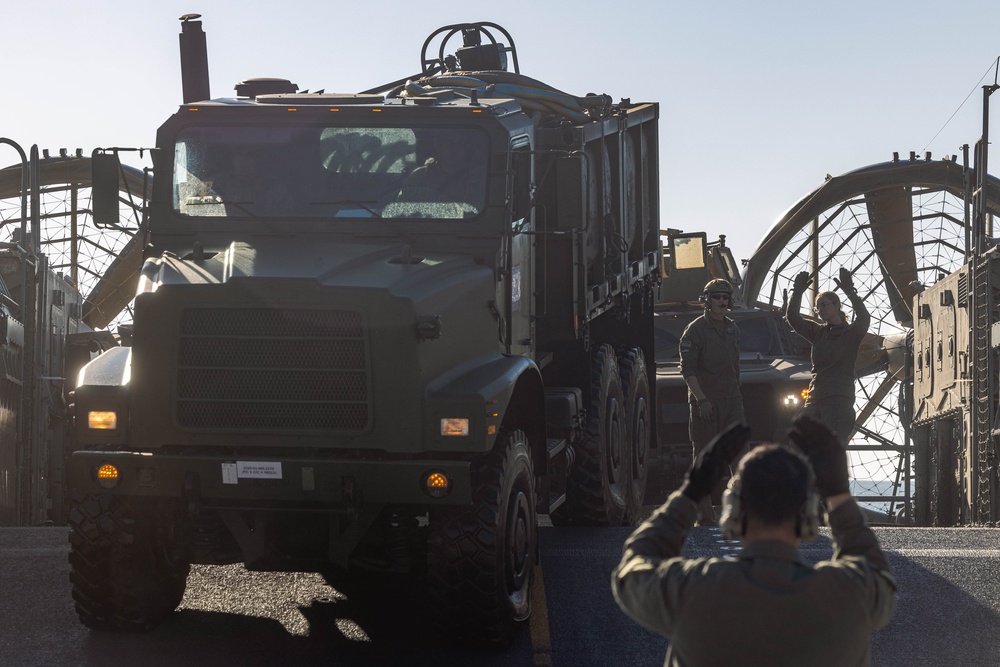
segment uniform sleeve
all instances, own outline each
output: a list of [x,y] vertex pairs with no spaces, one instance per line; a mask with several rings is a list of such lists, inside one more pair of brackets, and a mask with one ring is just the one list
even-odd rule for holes
[[696,375],[700,360],[701,354],[701,341],[693,322],[685,328],[679,342],[680,370],[682,377],[687,377]]
[[870,314],[866,307],[863,299],[855,292],[852,292],[847,294],[854,311],[854,318],[848,328],[854,332],[854,336],[859,340],[862,339],[869,329],[871,320]]
[[732,325],[735,331],[736,357],[733,366],[734,376],[738,385],[740,381],[740,331],[738,326],[734,321]]
[[802,317],[800,311],[802,294],[793,291],[785,308],[785,319],[794,332],[806,339],[811,344],[815,338],[816,325]]
[[852,499],[833,510],[828,516],[834,542],[833,565],[840,566],[853,574],[856,581],[863,587],[864,599],[869,611],[873,630],[883,627],[894,614],[896,603],[896,583],[887,560],[874,534],[868,526],[857,503]]
[[623,556],[618,566],[612,574],[611,586],[614,597],[620,608],[635,621],[649,629],[668,636],[672,631],[682,598],[687,560],[680,557],[684,542],[696,517],[697,507],[690,499],[678,492],[674,492],[663,505],[652,514],[649,519],[639,526],[625,542]]

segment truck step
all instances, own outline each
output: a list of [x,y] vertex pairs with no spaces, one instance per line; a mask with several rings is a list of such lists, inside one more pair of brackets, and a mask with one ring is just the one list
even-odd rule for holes
[[568,441],[564,438],[547,438],[546,446],[549,460],[551,460],[565,450]]
[[554,493],[550,495],[549,502],[549,515],[553,512],[566,501],[566,493]]

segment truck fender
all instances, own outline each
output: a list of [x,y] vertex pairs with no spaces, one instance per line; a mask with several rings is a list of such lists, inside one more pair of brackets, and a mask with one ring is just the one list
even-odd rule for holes
[[[129,418],[127,389],[130,381],[131,347],[117,347],[106,351],[83,367],[79,374],[76,389],[72,392],[73,402],[72,414],[77,443],[82,446],[104,444],[124,445],[127,441]],[[91,424],[89,416],[92,412],[107,415],[114,415],[114,421],[97,425]]]
[[127,386],[130,380],[131,347],[116,347],[107,350],[84,366],[80,371],[76,385],[78,388],[86,386]]
[[[541,433],[544,438],[544,404],[541,374],[535,362],[528,357],[503,355],[498,353],[478,357],[463,364],[438,377],[428,385],[425,396],[427,421],[425,425],[426,441],[435,449],[435,443],[441,443],[441,449],[446,450],[455,448],[445,443],[449,438],[441,434],[442,419],[465,418],[469,419],[469,435],[473,442],[482,442],[483,452],[493,448],[512,402],[533,404],[537,407],[534,414],[525,417],[541,424]],[[539,430],[530,424],[518,423],[517,427],[525,430],[534,449],[535,437]],[[533,393],[529,387],[535,387],[535,398],[520,396],[524,392]]]

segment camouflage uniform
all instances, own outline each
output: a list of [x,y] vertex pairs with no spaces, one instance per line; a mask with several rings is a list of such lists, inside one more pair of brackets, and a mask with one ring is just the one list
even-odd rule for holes
[[636,622],[670,639],[665,666],[729,665],[760,666],[800,665],[841,667],[870,664],[870,633],[884,626],[894,613],[896,584],[885,557],[856,503],[850,499],[827,515],[834,542],[833,559],[810,566],[803,561],[797,549],[782,541],[760,540],[745,546],[736,558],[681,558],[682,547],[695,517],[696,505],[677,491],[625,542],[623,558],[612,576],[611,586],[618,605]]
[[698,414],[698,402],[693,393],[687,392],[691,410],[689,434],[696,453],[701,451],[713,437],[733,423],[744,421],[743,406],[739,383],[740,374],[739,355],[739,329],[731,318],[724,318],[722,332],[714,325],[706,313],[689,323],[680,339],[680,370],[683,377],[695,376],[706,397],[712,402],[715,409],[714,421],[703,421]]
[[[707,313],[692,321],[685,329],[679,343],[681,376],[686,377],[695,376],[703,392],[714,408],[713,419],[706,421],[699,416],[698,400],[689,389],[689,433],[695,458],[705,447],[709,441],[732,424],[745,421],[743,405],[739,382],[740,373],[739,356],[739,330],[735,322],[726,317],[720,332]],[[714,522],[715,518],[710,497],[702,505],[702,519],[707,522]]]
[[854,369],[860,345],[870,325],[870,316],[863,302],[855,292],[848,293],[854,312],[854,320],[848,325],[819,324],[805,319],[799,314],[801,294],[794,291],[786,307],[785,318],[793,330],[807,340],[811,344],[812,374],[808,396],[803,411],[828,427],[835,433],[843,446],[847,447],[855,422],[855,380]]

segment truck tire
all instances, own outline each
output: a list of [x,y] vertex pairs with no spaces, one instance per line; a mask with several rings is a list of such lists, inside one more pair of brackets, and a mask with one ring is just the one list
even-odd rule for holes
[[182,599],[190,566],[188,562],[173,562],[156,527],[165,528],[156,516],[144,517],[127,501],[115,496],[87,496],[80,498],[69,514],[70,578],[76,611],[82,623],[91,629],[142,632],[154,629],[175,609]]
[[503,431],[496,448],[473,465],[473,506],[431,512],[428,542],[428,586],[436,624],[443,633],[476,644],[504,644],[509,642],[530,613],[530,594],[537,554],[537,529],[535,479],[527,440],[522,430]]
[[625,523],[634,524],[639,521],[647,484],[651,428],[651,406],[650,391],[644,355],[640,348],[628,348],[619,355],[619,365],[625,409],[626,433],[625,443],[628,462],[628,475],[629,483],[626,500]]
[[617,359],[613,348],[606,344],[598,347],[592,357],[590,399],[586,432],[577,451],[577,458],[570,473],[565,502],[552,517],[554,522],[560,525],[572,525],[615,526],[623,524],[629,490],[629,455],[626,451],[626,413]]

